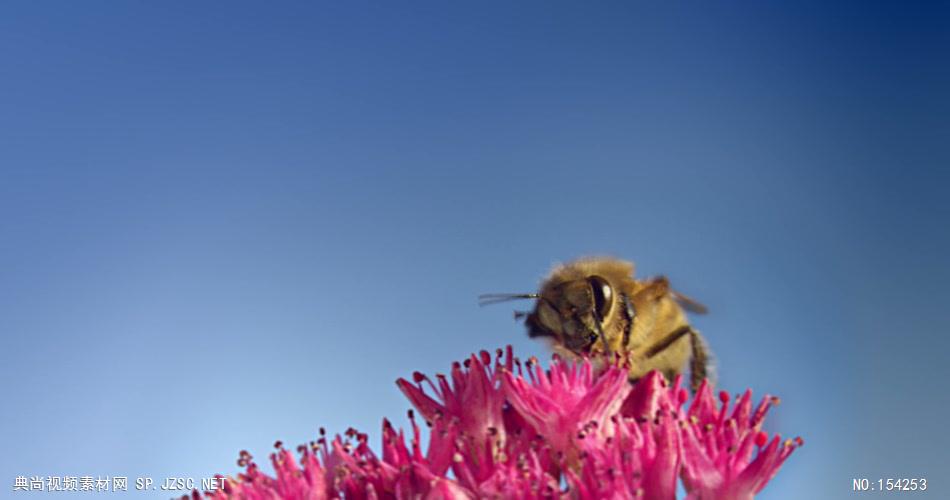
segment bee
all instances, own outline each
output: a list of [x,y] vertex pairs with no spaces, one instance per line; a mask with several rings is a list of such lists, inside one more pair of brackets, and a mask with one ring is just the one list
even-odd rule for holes
[[710,371],[710,354],[703,337],[687,322],[686,311],[703,315],[708,310],[702,304],[672,289],[667,278],[661,276],[644,280],[634,279],[634,264],[618,258],[583,258],[556,266],[543,282],[538,293],[510,294],[487,294],[479,297],[481,305],[516,299],[535,299],[534,309],[529,312],[515,311],[516,319],[523,318],[529,337],[549,339],[556,353],[566,356],[616,354],[629,361],[630,379],[635,381],[652,370],[658,370],[670,380],[689,366],[691,387],[694,393]]

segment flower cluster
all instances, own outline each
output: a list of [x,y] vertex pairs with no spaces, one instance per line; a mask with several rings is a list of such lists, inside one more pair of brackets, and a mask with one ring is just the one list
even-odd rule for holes
[[712,389],[704,382],[687,407],[688,395],[678,377],[671,385],[656,371],[630,385],[626,369],[618,362],[602,366],[589,360],[563,360],[555,357],[546,372],[535,359],[522,364],[507,348],[493,357],[485,351],[453,366],[449,376],[437,375],[434,380],[420,373],[396,382],[429,428],[428,448],[422,452],[420,426],[411,410],[412,438],[383,420],[381,456],[369,448],[367,435],[351,430],[330,440],[321,429],[321,439],[299,448],[300,460],[280,445],[271,458],[277,476],[265,475],[244,451],[239,463],[246,471],[225,481],[224,489],[204,495],[216,499],[377,499],[560,498],[583,499],[620,498],[674,499],[680,478],[689,499],[747,499],[761,490],[802,440],[770,436],[760,428],[767,412],[778,400],[766,395],[754,406],[750,390],[734,400],[725,391],[714,397]]

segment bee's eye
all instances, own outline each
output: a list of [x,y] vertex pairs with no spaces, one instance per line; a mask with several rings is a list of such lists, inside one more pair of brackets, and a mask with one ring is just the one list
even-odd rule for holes
[[612,304],[612,288],[604,278],[595,275],[587,278],[592,291],[594,301],[595,309],[601,319],[605,318],[609,312]]

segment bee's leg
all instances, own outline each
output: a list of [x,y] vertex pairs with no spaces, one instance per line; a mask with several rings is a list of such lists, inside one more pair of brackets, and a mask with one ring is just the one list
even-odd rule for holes
[[[643,359],[649,359],[657,355],[670,347],[674,343],[693,331],[692,329],[688,325],[678,328],[649,347],[643,354]],[[672,382],[676,374],[676,370],[663,370],[662,372],[667,381]]]
[[707,378],[708,360],[708,353],[703,342],[698,333],[687,324],[675,330],[650,347],[644,354],[644,357],[648,359],[658,354],[669,347],[675,342],[686,335],[690,336],[691,357],[690,358],[690,386],[693,393],[697,391],[703,380]]
[[693,332],[692,327],[685,325],[675,330],[652,345],[644,352],[643,357],[648,359],[653,357],[669,347],[675,342],[684,336]]
[[634,321],[636,317],[636,310],[626,293],[622,293],[621,297],[624,307],[623,311],[626,322],[626,327],[624,327],[623,336],[621,347],[625,348],[625,347],[629,346],[631,336],[634,326]]
[[695,330],[690,329],[691,352],[690,367],[690,386],[693,393],[697,392],[704,379],[707,379],[708,361],[708,353],[703,341]]

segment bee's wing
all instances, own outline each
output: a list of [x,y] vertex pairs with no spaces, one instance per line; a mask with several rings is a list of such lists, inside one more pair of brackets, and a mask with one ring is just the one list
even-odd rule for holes
[[688,311],[697,314],[704,314],[708,313],[708,308],[703,304],[689,297],[671,289],[670,294],[678,304]]

